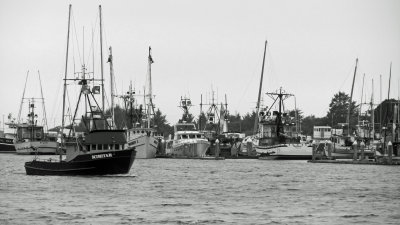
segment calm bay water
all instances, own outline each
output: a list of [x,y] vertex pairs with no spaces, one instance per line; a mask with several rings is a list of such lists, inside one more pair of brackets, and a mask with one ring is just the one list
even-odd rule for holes
[[85,177],[81,176],[64,177],[52,176],[27,176],[23,166],[25,161],[31,160],[33,156],[23,156],[7,154],[0,154],[0,224],[400,224],[400,166],[394,166],[310,164],[304,161],[228,160],[145,159],[135,161],[130,173],[126,175]]

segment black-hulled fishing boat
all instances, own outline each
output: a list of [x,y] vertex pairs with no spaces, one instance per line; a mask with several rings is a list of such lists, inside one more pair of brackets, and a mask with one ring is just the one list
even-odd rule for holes
[[[134,148],[127,145],[126,131],[115,129],[113,111],[113,103],[111,107],[111,119],[104,114],[104,79],[95,79],[93,73],[88,73],[84,63],[79,78],[67,79],[67,64],[66,62],[64,84],[62,123],[61,130],[58,137],[59,148],[66,148],[66,159],[62,160],[62,156],[60,153],[60,160],[40,160],[36,158],[33,161],[24,163],[27,175],[92,175],[121,174],[128,173],[135,158],[136,152]],[[72,83],[77,83],[81,86],[78,99],[72,120],[72,124],[68,126],[69,130],[67,136],[64,132],[65,128],[66,90],[68,80]],[[75,123],[80,103],[84,103],[83,109],[85,113],[80,121],[79,125],[83,126],[85,130],[81,132],[75,132],[79,124]],[[71,5],[69,6],[69,13],[67,43],[67,60],[68,58],[69,29],[71,14]],[[99,105],[95,95],[101,93],[103,106],[102,109]],[[101,30],[101,5],[100,8],[100,32]],[[94,83],[101,81],[101,88]]]

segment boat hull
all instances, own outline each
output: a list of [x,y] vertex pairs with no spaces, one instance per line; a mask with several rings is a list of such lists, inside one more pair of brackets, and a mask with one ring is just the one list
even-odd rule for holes
[[13,139],[5,138],[0,138],[0,152],[3,153],[14,153],[16,152],[15,147],[13,141]]
[[158,141],[157,139],[151,136],[143,135],[132,139],[128,141],[128,146],[130,147],[134,147],[136,150],[136,159],[140,159],[155,158],[156,156]]
[[210,144],[208,141],[199,141],[201,140],[194,142],[190,142],[180,143],[173,145],[170,154],[174,157],[179,157],[194,158],[205,157],[207,149],[209,148]]
[[260,159],[265,160],[311,160],[312,158],[312,147],[310,147],[306,145],[298,144],[299,145],[293,144],[288,144],[286,145],[279,146],[272,148],[264,149],[258,148],[256,147],[257,152],[261,154],[262,155],[258,158]]
[[57,142],[53,141],[30,141],[26,142],[20,142],[15,144],[16,153],[18,154],[27,155],[39,154],[48,155],[52,155],[57,154]]
[[91,153],[79,155],[71,161],[40,161],[36,160],[25,163],[26,175],[96,175],[119,174],[125,174],[129,172],[135,158],[136,152],[133,147],[132,149],[113,151],[105,151],[101,153]]

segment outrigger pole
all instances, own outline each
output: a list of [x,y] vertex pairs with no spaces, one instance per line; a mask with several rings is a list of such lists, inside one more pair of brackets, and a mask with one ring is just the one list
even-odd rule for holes
[[[66,58],[65,68],[64,81],[63,100],[62,120],[61,135],[61,150],[64,145],[64,138],[63,138],[65,123],[65,100],[67,84],[67,71],[68,59],[69,43],[70,25],[71,10],[72,6],[70,3],[69,8],[68,26],[67,39]],[[60,161],[61,163],[62,157],[62,153],[63,152],[59,151]]]
[[[100,48],[101,66],[101,76],[102,98],[102,111],[105,112],[105,100],[104,89],[104,85],[103,64],[103,48],[102,31],[102,14],[101,5],[99,5],[99,11],[100,29]],[[104,123],[104,127],[105,129],[105,125]]]
[[111,116],[112,120],[111,124],[112,128],[115,128],[115,120],[114,103],[114,76],[113,63],[112,48],[110,45],[109,50],[109,56],[108,61],[110,64],[110,81],[111,85],[110,89],[111,93]]
[[350,100],[349,105],[347,118],[348,130],[348,136],[350,136],[350,117],[352,101],[354,85],[357,69],[358,62],[358,58],[356,58],[356,63],[354,73],[352,85],[351,92]]
[[42,107],[44,119],[44,126],[46,130],[44,131],[48,132],[47,116],[46,113],[45,104],[43,92],[42,86],[40,73],[38,69],[38,73],[40,85],[41,93]]
[[26,76],[24,88],[23,93],[21,100],[19,111],[18,116],[17,123],[20,123],[21,112],[24,98],[25,94],[26,86],[29,73],[29,71],[28,69]]
[[258,116],[260,104],[261,93],[262,89],[263,78],[264,70],[265,59],[267,43],[267,39],[265,42],[265,45],[263,59],[262,68],[260,81],[258,97],[256,111],[254,126],[253,134],[255,135],[257,131],[258,126]]

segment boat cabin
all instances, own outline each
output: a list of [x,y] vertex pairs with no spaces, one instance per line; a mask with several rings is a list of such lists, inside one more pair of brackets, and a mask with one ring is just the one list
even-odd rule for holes
[[67,160],[72,159],[81,152],[100,151],[107,150],[122,150],[126,148],[126,135],[124,130],[94,130],[89,133],[83,137],[79,138],[76,142],[67,142],[67,150],[66,152],[67,156]]
[[17,127],[17,137],[18,141],[22,141],[26,140],[33,141],[39,141],[43,139],[44,137],[44,133],[43,126],[39,126],[24,124],[22,124]]
[[331,139],[331,127],[329,126],[314,126],[313,131],[313,138],[317,140],[327,140]]

